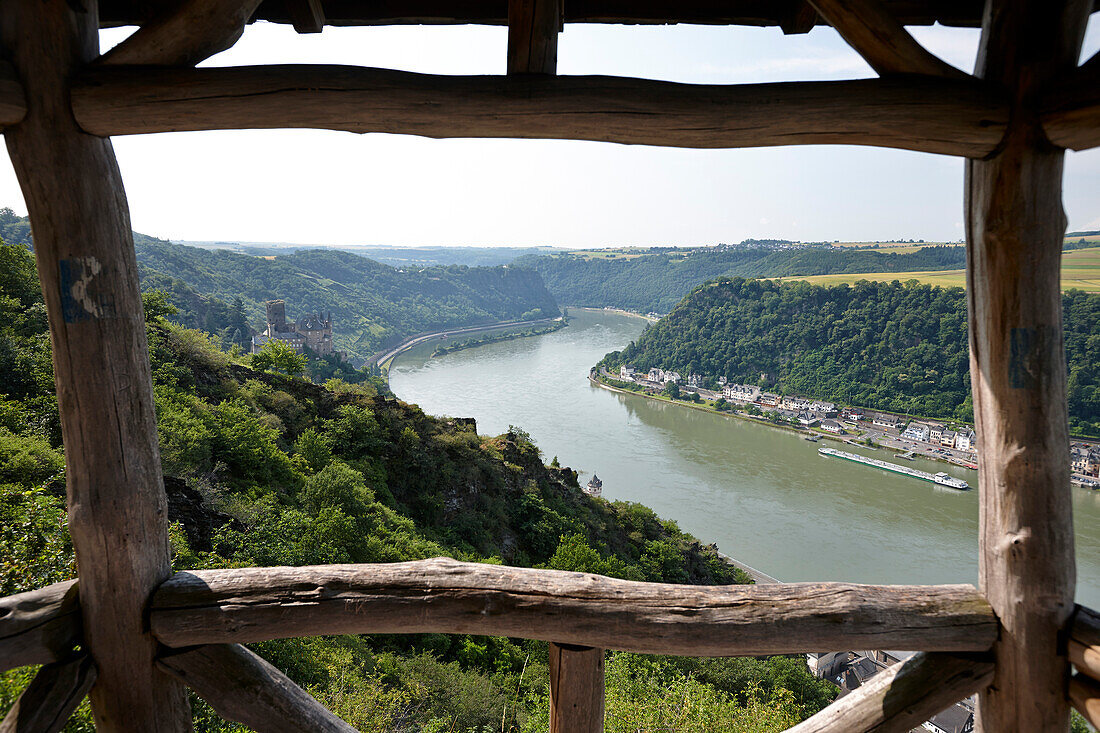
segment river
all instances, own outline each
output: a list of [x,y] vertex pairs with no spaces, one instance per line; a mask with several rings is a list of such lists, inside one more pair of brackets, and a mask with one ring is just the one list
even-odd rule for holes
[[[437,340],[399,355],[390,372],[391,387],[400,399],[420,405],[429,414],[474,417],[482,434],[500,434],[512,423],[528,431],[549,462],[554,457],[581,472],[583,484],[594,471],[603,481],[604,498],[642,502],[706,542],[716,542],[721,551],[783,581],[833,580],[872,583],[977,583],[978,491],[959,492],[866,466],[818,456],[817,446],[788,431],[601,389],[589,383],[586,373],[605,353],[623,347],[643,331],[643,320],[610,312],[570,309],[571,325],[553,334],[502,342],[430,359]],[[1074,487],[1079,602],[1100,608],[1100,493]],[[931,472],[946,470],[977,486],[977,473],[918,458],[909,465]],[[858,450],[866,455],[893,461],[890,451]]]

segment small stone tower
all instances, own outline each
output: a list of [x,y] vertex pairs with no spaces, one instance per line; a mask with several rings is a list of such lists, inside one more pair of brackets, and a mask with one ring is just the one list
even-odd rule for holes
[[266,302],[267,322],[267,334],[272,337],[277,333],[287,331],[285,308],[285,300],[271,300]]

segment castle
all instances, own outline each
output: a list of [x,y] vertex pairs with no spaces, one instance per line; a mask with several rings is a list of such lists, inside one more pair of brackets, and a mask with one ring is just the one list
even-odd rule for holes
[[272,300],[266,302],[267,328],[262,334],[253,337],[252,352],[256,354],[269,340],[278,339],[298,351],[306,348],[322,356],[333,354],[331,312],[327,317],[321,313],[308,313],[300,317],[296,323],[287,323],[284,300]]

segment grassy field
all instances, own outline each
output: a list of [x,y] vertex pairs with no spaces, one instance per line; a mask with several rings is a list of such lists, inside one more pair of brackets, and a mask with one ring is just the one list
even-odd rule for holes
[[[910,280],[916,280],[923,284],[937,285],[944,287],[965,287],[965,270],[960,270],[910,272],[839,274],[803,277],[783,278],[785,280],[803,280],[820,285],[851,284],[861,280],[890,282],[896,280],[903,282]],[[1092,293],[1100,293],[1100,247],[1070,251],[1064,254],[1062,260],[1062,289],[1077,289]]]

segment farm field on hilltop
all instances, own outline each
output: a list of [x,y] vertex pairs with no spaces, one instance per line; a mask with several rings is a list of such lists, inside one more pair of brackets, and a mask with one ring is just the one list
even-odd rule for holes
[[[834,285],[842,283],[852,284],[861,280],[886,282],[916,280],[920,283],[945,287],[965,287],[965,270],[958,269],[942,271],[894,272],[837,274],[783,278],[783,280],[802,280],[819,285]],[[1100,247],[1065,252],[1063,256],[1062,265],[1062,286],[1064,290],[1077,289],[1092,293],[1100,293]]]

